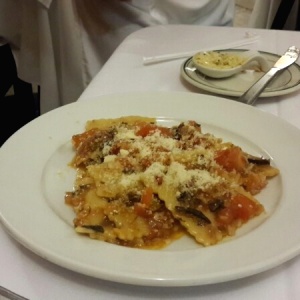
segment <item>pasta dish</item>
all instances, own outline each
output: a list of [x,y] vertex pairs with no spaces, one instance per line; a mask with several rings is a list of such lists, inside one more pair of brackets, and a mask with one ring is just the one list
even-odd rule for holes
[[254,196],[266,187],[269,179],[279,174],[279,170],[271,165],[268,159],[253,156],[243,151],[239,146],[208,133],[202,132],[201,125],[192,120],[184,122],[169,128],[158,124],[155,119],[139,116],[126,116],[121,118],[92,120],[87,121],[85,131],[71,137],[75,154],[70,164],[77,172],[73,191],[67,191],[65,195],[65,203],[71,206],[75,213],[74,226],[76,232],[92,238],[119,245],[136,248],[159,249],[164,247],[184,235],[188,235],[202,246],[210,246],[218,243],[227,237],[234,236],[238,228],[265,212],[264,207]]

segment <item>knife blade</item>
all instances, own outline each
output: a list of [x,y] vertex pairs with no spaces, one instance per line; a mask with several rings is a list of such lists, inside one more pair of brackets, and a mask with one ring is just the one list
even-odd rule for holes
[[272,68],[256,82],[241,96],[237,100],[237,101],[252,105],[255,103],[258,97],[270,82],[279,72],[284,70],[292,64],[297,61],[300,53],[300,49],[299,49],[294,46],[290,46],[287,50],[276,62]]

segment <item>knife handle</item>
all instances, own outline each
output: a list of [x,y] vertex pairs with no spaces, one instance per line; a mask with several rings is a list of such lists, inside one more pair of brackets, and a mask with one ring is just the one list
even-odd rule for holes
[[279,68],[273,67],[247,90],[244,94],[237,99],[237,101],[252,105],[255,103],[258,97],[262,92],[267,85],[274,77],[280,70]]

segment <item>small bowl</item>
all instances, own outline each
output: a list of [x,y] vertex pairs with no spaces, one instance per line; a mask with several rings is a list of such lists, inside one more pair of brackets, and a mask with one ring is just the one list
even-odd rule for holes
[[253,62],[257,62],[256,67],[259,71],[267,72],[270,68],[270,67],[266,59],[260,55],[258,51],[247,51],[240,54],[233,53],[222,51],[209,51],[207,52],[199,52],[195,54],[192,58],[193,63],[198,70],[205,75],[214,78],[224,78],[232,76],[254,65]]

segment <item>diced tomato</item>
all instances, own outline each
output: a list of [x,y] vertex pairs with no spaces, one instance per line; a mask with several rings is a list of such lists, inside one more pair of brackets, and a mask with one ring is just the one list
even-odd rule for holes
[[231,201],[230,205],[227,207],[219,211],[217,220],[222,224],[225,225],[229,225],[233,221],[238,219],[243,221],[243,223],[247,222],[251,217],[255,216],[260,209],[258,205],[250,199],[242,194],[237,194]]
[[74,135],[72,137],[72,141],[75,148],[78,148],[79,145],[87,139],[93,136],[99,129],[95,128],[93,128],[80,134]]
[[156,126],[158,125],[148,123],[144,123],[139,125],[139,129],[137,130],[136,135],[139,136],[145,137],[152,134],[156,131],[158,130],[164,136],[171,136],[171,129],[166,127]]
[[168,137],[172,136],[172,132],[170,128],[164,127],[162,127],[158,126],[157,128],[161,133],[163,136]]
[[153,191],[151,187],[147,187],[143,192],[141,198],[141,203],[143,204],[147,207],[149,207],[151,205],[153,198]]
[[254,203],[251,199],[241,194],[239,194],[233,198],[231,204],[232,209],[234,212],[235,217],[240,219],[244,221],[248,221],[252,216],[256,215],[257,210],[258,208],[255,202]]
[[231,224],[234,219],[234,215],[232,210],[231,209],[226,207],[227,208],[224,208],[218,212],[217,219],[218,222],[223,225],[227,225]]
[[139,202],[140,203],[135,203],[134,206],[134,212],[139,216],[143,218],[149,218],[150,215],[151,217],[151,210],[147,209],[146,205],[143,204]]
[[234,147],[218,151],[217,155],[216,155],[215,159],[217,163],[225,168],[228,172],[235,170],[239,172],[242,172],[245,168],[247,164],[247,161],[242,151],[239,147]]
[[152,202],[153,198],[153,191],[151,187],[146,187],[141,196],[141,201],[134,204],[134,210],[137,215],[144,218],[148,218],[152,213],[150,209],[149,208]]

